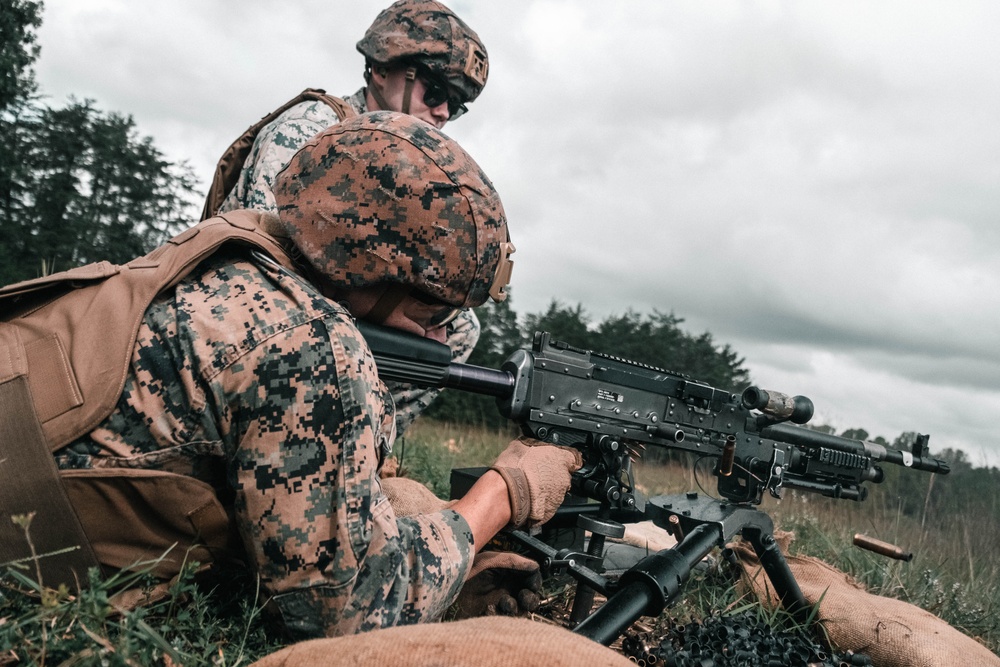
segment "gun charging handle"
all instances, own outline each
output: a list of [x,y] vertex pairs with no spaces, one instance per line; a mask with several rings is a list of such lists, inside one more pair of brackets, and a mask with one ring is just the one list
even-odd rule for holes
[[756,409],[766,415],[782,421],[790,421],[796,424],[806,424],[814,414],[814,406],[811,400],[804,396],[798,396],[790,397],[786,394],[761,389],[755,386],[749,386],[742,392],[741,399],[743,406],[748,409]]

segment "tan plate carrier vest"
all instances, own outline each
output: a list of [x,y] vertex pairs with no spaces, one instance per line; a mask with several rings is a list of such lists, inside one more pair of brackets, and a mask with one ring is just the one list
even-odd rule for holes
[[343,99],[328,95],[321,89],[306,88],[303,92],[268,114],[252,125],[225,150],[217,165],[212,182],[209,188],[201,217],[202,221],[216,215],[228,195],[238,182],[243,166],[260,131],[288,109],[302,102],[315,100],[324,102],[332,108],[340,121],[355,115],[354,111]]
[[[143,315],[155,296],[176,284],[224,244],[238,243],[262,251],[289,269],[293,264],[277,241],[260,229],[260,212],[239,210],[201,222],[145,256],[123,265],[100,262],[0,289],[0,509],[0,565],[22,560],[33,577],[37,560],[44,584],[86,585],[86,570],[99,564],[116,570],[169,553],[150,569],[159,577],[176,575],[185,560],[207,563],[234,538],[230,520],[210,486],[194,478],[153,470],[121,469],[57,470],[52,452],[93,430],[113,411],[121,394]],[[9,517],[31,513],[30,546],[23,531]]]

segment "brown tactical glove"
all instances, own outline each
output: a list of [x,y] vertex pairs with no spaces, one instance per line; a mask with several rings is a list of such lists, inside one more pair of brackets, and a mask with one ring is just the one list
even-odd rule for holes
[[440,499],[434,495],[430,489],[416,480],[404,477],[388,477],[380,479],[380,484],[383,492],[387,497],[397,517],[405,517],[420,514],[425,514],[439,511],[448,507],[451,503]]
[[582,455],[575,449],[546,444],[536,440],[523,437],[510,443],[505,451],[501,453],[491,468],[499,473],[507,485],[512,514],[511,525],[518,527],[525,525],[532,526],[544,523],[553,516],[570,487],[570,475],[582,465]]
[[539,607],[542,581],[538,563],[532,560],[512,552],[492,551],[483,551],[476,556],[469,575],[455,603],[456,619],[495,615],[513,616],[527,615]]

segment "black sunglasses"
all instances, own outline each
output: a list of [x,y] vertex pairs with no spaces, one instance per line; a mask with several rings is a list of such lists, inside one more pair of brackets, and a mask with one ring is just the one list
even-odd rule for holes
[[450,116],[449,120],[454,120],[458,118],[468,111],[466,104],[458,99],[452,97],[449,92],[448,86],[439,80],[428,74],[422,72],[418,74],[424,84],[425,88],[423,100],[428,107],[433,108],[447,102]]

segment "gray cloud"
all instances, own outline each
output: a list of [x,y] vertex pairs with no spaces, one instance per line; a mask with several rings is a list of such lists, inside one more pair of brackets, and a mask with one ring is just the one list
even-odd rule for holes
[[[1000,411],[1000,194],[1000,69],[1000,44],[993,33],[1000,20],[1000,5],[984,0],[949,3],[815,3],[524,1],[489,3],[456,0],[449,4],[481,34],[491,53],[490,84],[467,117],[447,128],[478,160],[501,192],[518,249],[513,306],[522,313],[540,310],[554,297],[570,304],[582,303],[596,318],[632,309],[675,311],[695,333],[706,330],[744,355],[755,379],[780,390],[811,395],[821,408],[819,417],[841,428],[861,426],[890,438],[905,430],[930,430],[935,447],[959,447],[1000,466],[1000,440],[991,425]],[[219,154],[243,128],[306,86],[321,86],[338,95],[360,87],[362,62],[353,45],[387,1],[278,3],[180,0],[163,6],[90,0],[47,0],[38,75],[44,91],[59,99],[70,93],[96,98],[103,107],[131,113],[173,160],[189,160],[206,184]]]

